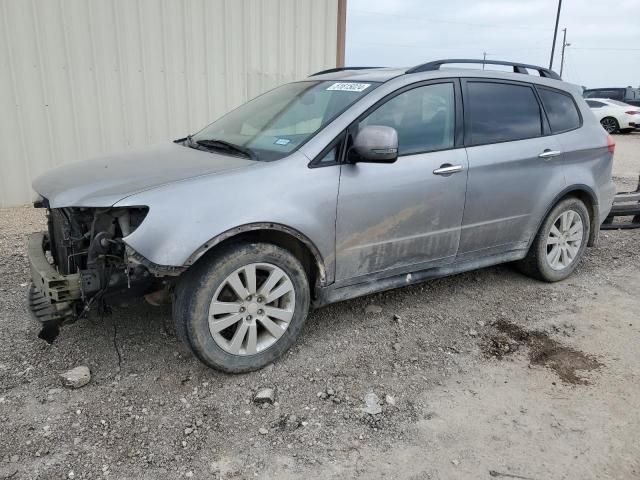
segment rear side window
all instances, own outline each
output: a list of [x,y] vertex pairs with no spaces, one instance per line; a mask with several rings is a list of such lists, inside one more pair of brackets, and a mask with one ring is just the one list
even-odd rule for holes
[[553,90],[537,87],[553,133],[558,133],[579,128],[580,124],[580,116],[577,110],[575,103],[570,95]]
[[542,127],[540,107],[534,92],[530,86],[501,83],[479,82],[473,81],[467,83],[468,99],[464,102],[470,122],[471,144],[477,145],[524,139],[542,136]]

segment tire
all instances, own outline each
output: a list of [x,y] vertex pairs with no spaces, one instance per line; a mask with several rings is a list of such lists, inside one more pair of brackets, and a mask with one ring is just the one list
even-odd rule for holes
[[[526,257],[516,264],[521,272],[536,279],[548,282],[556,282],[565,279],[572,274],[584,255],[590,233],[590,216],[587,208],[582,201],[574,197],[568,197],[560,202],[552,209],[543,222],[534,240]],[[569,234],[562,231],[562,214],[567,214],[566,219],[571,218],[571,225],[568,229]],[[570,234],[572,230],[577,229],[578,217],[581,225],[581,236],[576,233]],[[552,263],[558,251],[553,248],[559,248],[561,252],[555,265]],[[558,237],[552,230],[555,225],[555,231],[559,230],[566,235]],[[564,244],[566,252],[561,251]],[[557,241],[557,245],[548,243]],[[579,237],[579,244],[575,243]]]
[[611,134],[616,133],[619,129],[619,124],[617,120],[613,117],[605,117],[599,121],[607,133]]
[[[209,367],[229,373],[243,373],[260,369],[283,355],[296,341],[305,323],[310,303],[309,283],[304,269],[298,259],[285,249],[266,243],[242,243],[229,246],[203,259],[184,274],[176,287],[173,308],[177,336],[186,342],[196,357]],[[272,301],[268,300],[283,291],[287,292]],[[280,278],[271,288],[267,289],[274,278]],[[238,291],[251,295],[241,299]],[[252,288],[250,278],[256,279]]]

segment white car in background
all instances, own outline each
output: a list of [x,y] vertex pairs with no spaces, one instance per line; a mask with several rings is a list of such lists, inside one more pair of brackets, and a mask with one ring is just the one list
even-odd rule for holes
[[617,100],[602,98],[587,98],[585,100],[590,108],[606,131],[611,134],[616,132],[627,133],[640,126],[640,107],[630,105]]

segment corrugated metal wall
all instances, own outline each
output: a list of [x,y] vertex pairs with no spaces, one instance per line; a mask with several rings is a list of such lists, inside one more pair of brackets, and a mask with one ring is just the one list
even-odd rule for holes
[[133,146],[174,139],[197,130],[240,103],[279,84],[301,78],[314,71],[336,66],[338,0],[0,0],[0,207],[31,202],[30,179],[53,166]]

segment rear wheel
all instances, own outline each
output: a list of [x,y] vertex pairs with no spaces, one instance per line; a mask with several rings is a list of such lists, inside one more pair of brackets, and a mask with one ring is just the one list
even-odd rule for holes
[[590,233],[590,222],[589,213],[585,205],[581,200],[572,197],[561,201],[550,212],[540,228],[526,257],[518,263],[518,267],[523,273],[543,281],[553,282],[565,279],[572,274],[584,254]]
[[235,245],[220,252],[190,270],[178,284],[173,312],[177,331],[198,358],[210,367],[233,373],[247,372],[261,368],[281,356],[296,340],[305,322],[309,307],[310,295],[306,273],[298,260],[290,252],[271,244],[260,243]]
[[617,132],[619,129],[619,124],[617,120],[613,117],[604,117],[600,122],[604,129],[610,134]]

